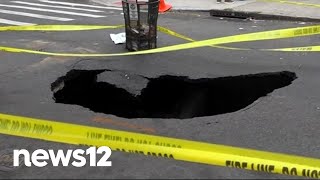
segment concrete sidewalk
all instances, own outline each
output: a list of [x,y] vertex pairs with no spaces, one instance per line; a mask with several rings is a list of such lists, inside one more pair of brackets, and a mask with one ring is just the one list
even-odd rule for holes
[[[240,13],[241,15],[246,14],[249,16],[269,17],[277,19],[281,19],[282,18],[287,19],[311,21],[320,21],[320,0],[234,0],[234,3],[231,4],[227,3],[223,3],[217,4],[215,0],[166,0],[166,2],[173,5],[173,10],[189,10],[210,11],[211,15],[220,16],[228,15],[228,11],[231,16],[235,16]],[[115,7],[121,7],[121,0],[92,0],[93,2]]]

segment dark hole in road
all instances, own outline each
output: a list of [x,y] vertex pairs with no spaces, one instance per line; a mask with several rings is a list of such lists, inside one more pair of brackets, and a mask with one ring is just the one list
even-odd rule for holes
[[81,105],[95,112],[100,112],[126,118],[174,118],[181,119],[214,115],[232,112],[245,108],[259,98],[272,92],[276,89],[290,85],[293,80],[297,78],[295,73],[286,71],[245,75],[228,77],[214,78],[191,79],[184,77],[167,75],[156,78],[143,78],[147,80],[139,95],[130,92],[126,89],[114,83],[110,83],[97,81],[97,76],[102,73],[108,72],[107,80],[114,71],[104,70],[93,70],[89,71],[83,70],[72,70],[52,84],[52,89],[56,103],[71,104]]

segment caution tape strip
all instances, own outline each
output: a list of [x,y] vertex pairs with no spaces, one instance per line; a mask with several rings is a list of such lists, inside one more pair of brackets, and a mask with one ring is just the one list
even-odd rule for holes
[[[108,26],[102,25],[26,25],[22,26],[6,26],[0,27],[0,32],[3,31],[81,31],[92,30],[111,29],[117,29],[125,27],[122,25]],[[157,28],[158,32],[159,31],[172,36],[192,42],[196,41],[192,39],[183,35],[177,33],[169,29],[159,26]],[[243,50],[245,49],[239,48],[233,48],[221,46],[211,46],[213,47],[226,49],[239,50]]]
[[72,124],[10,115],[4,114],[0,114],[0,133],[3,134],[30,138],[77,145],[98,146],[109,146],[111,149],[131,153],[135,153],[160,157],[171,158],[177,160],[221,166],[273,173],[318,178],[320,177],[320,160],[311,158],[249,149],[213,144],[173,138],[150,135],[100,128]]
[[[320,50],[320,46],[306,46],[302,47],[296,47],[288,48],[270,49],[255,49],[254,50],[267,51],[274,51],[293,52],[319,52]],[[158,30],[162,32],[179,38],[182,39],[192,42],[193,42],[197,41],[193,39],[183,35],[177,33],[173,31],[163,27],[158,27]],[[210,45],[211,47],[218,48],[234,50],[245,50],[245,51],[249,50],[253,50],[253,49],[249,48],[239,48],[223,46],[215,45]]]
[[123,25],[116,25],[112,26],[100,25],[24,25],[20,26],[0,26],[0,32],[3,31],[78,31],[91,30],[110,29],[115,29],[122,28],[125,26]]
[[[193,42],[197,41],[193,39],[186,36],[180,34],[164,27],[158,26],[158,31],[162,32],[169,35],[182,39],[186,40],[187,41]],[[242,48],[226,47],[226,46],[210,45],[210,47],[225,49],[234,50],[250,50],[252,49]]]
[[[301,27],[267,31],[251,33],[230,36],[199,41],[195,41],[190,38],[180,35],[179,34],[164,28],[158,28],[164,32],[193,42],[175,45],[153,49],[135,52],[119,53],[98,54],[74,53],[59,53],[39,51],[32,50],[28,49],[0,46],[0,50],[2,51],[18,53],[26,53],[53,56],[80,57],[101,57],[124,56],[138,55],[149,54],[176,51],[209,46],[214,46],[231,43],[246,42],[278,39],[299,37],[315,35],[320,34],[320,25]],[[96,26],[90,27],[90,25],[78,25],[74,25],[76,27],[72,27],[73,25],[67,25],[63,28],[63,25],[57,26],[49,25],[42,25],[38,27],[34,26],[15,26],[18,28],[16,29],[12,26],[7,28],[11,30],[22,31],[26,30],[27,31],[34,29],[40,31],[42,26],[43,30],[50,30],[50,26],[52,31],[57,31],[61,28],[67,30],[77,29],[78,30],[99,29],[118,28],[121,26],[105,26],[105,28],[102,26]],[[307,46],[305,47],[294,47],[290,48],[270,49],[264,49],[264,51],[302,51],[319,52],[319,46]],[[232,49],[238,49],[236,48],[229,48]],[[3,29],[7,29],[4,26]],[[238,48],[240,50],[244,49]]]
[[304,47],[298,47],[290,48],[274,49],[266,49],[263,51],[276,51],[291,52],[319,52],[320,50],[320,46],[306,46]]

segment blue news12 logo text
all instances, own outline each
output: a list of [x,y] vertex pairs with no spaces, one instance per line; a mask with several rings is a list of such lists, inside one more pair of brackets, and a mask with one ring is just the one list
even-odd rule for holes
[[[48,150],[48,151],[41,149],[36,150],[31,153],[27,149],[15,150],[13,152],[13,166],[16,167],[20,166],[21,160],[20,156],[23,156],[24,161],[24,165],[28,167],[34,166],[39,167],[43,167],[47,166],[51,160],[52,165],[56,167],[57,166],[70,166],[70,162],[73,167],[82,167],[88,164],[86,157],[90,158],[89,159],[89,165],[93,167],[107,167],[112,166],[112,162],[108,160],[112,153],[111,148],[104,146],[98,148],[94,147],[91,147],[86,150],[81,149],[71,150],[67,150],[66,153],[62,150],[58,150],[56,153],[54,150]],[[97,154],[103,155],[97,162]],[[71,161],[72,157],[74,159]]]

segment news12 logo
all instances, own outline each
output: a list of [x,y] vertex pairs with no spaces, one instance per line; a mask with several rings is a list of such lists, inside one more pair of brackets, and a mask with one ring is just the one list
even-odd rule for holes
[[[44,167],[48,165],[48,161],[50,160],[53,166],[56,167],[62,164],[62,166],[69,166],[70,164],[75,167],[82,167],[87,165],[87,161],[86,157],[90,158],[89,159],[89,165],[92,167],[108,167],[112,166],[112,161],[108,161],[112,153],[111,148],[104,146],[98,148],[94,147],[91,147],[86,150],[81,149],[71,150],[67,150],[65,154],[63,150],[58,150],[55,154],[54,150],[48,150],[48,151],[41,149],[36,150],[31,153],[25,149],[17,150],[13,150],[13,166],[16,167],[21,166],[21,156],[24,160],[24,165],[28,167],[34,166],[39,167]],[[103,155],[97,163],[97,154]],[[73,158],[73,161],[71,163],[71,157]]]

